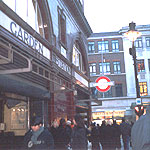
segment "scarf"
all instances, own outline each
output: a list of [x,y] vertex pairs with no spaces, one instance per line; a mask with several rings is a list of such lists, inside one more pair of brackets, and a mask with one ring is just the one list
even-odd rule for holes
[[39,130],[35,132],[33,130],[33,136],[32,134],[31,140],[33,143],[34,144],[38,144],[38,141],[37,140],[39,135],[44,131],[44,127],[42,125]]

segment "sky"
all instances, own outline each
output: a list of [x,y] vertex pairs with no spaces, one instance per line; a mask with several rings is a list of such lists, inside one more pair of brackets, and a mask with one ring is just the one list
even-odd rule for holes
[[132,23],[132,21],[136,23],[136,25],[143,25],[150,24],[150,0],[84,0],[84,14],[91,28],[94,33],[104,32],[119,31],[122,27],[127,26],[128,26],[131,21]]

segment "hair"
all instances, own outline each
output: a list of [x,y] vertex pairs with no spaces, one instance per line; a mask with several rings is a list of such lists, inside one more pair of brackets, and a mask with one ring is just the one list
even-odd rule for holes
[[76,114],[74,118],[75,118],[76,123],[78,127],[84,127],[84,122],[81,115],[80,114]]

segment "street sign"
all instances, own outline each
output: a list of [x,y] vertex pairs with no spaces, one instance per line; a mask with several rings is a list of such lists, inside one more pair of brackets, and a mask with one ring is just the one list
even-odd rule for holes
[[96,80],[96,81],[95,85],[98,91],[102,92],[106,92],[110,89],[113,84],[114,86],[114,82],[109,79],[109,78],[105,76],[100,76],[102,77],[98,77]]
[[142,103],[142,102],[141,98],[136,98],[136,105],[141,105]]

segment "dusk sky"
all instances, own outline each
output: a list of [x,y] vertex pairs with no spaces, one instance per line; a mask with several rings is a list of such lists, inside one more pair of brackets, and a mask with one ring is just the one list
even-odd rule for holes
[[132,23],[132,21],[136,23],[136,25],[143,25],[150,24],[150,0],[84,0],[84,10],[85,16],[93,32],[106,32],[117,31],[121,29],[122,27],[127,26],[128,26],[131,21]]

